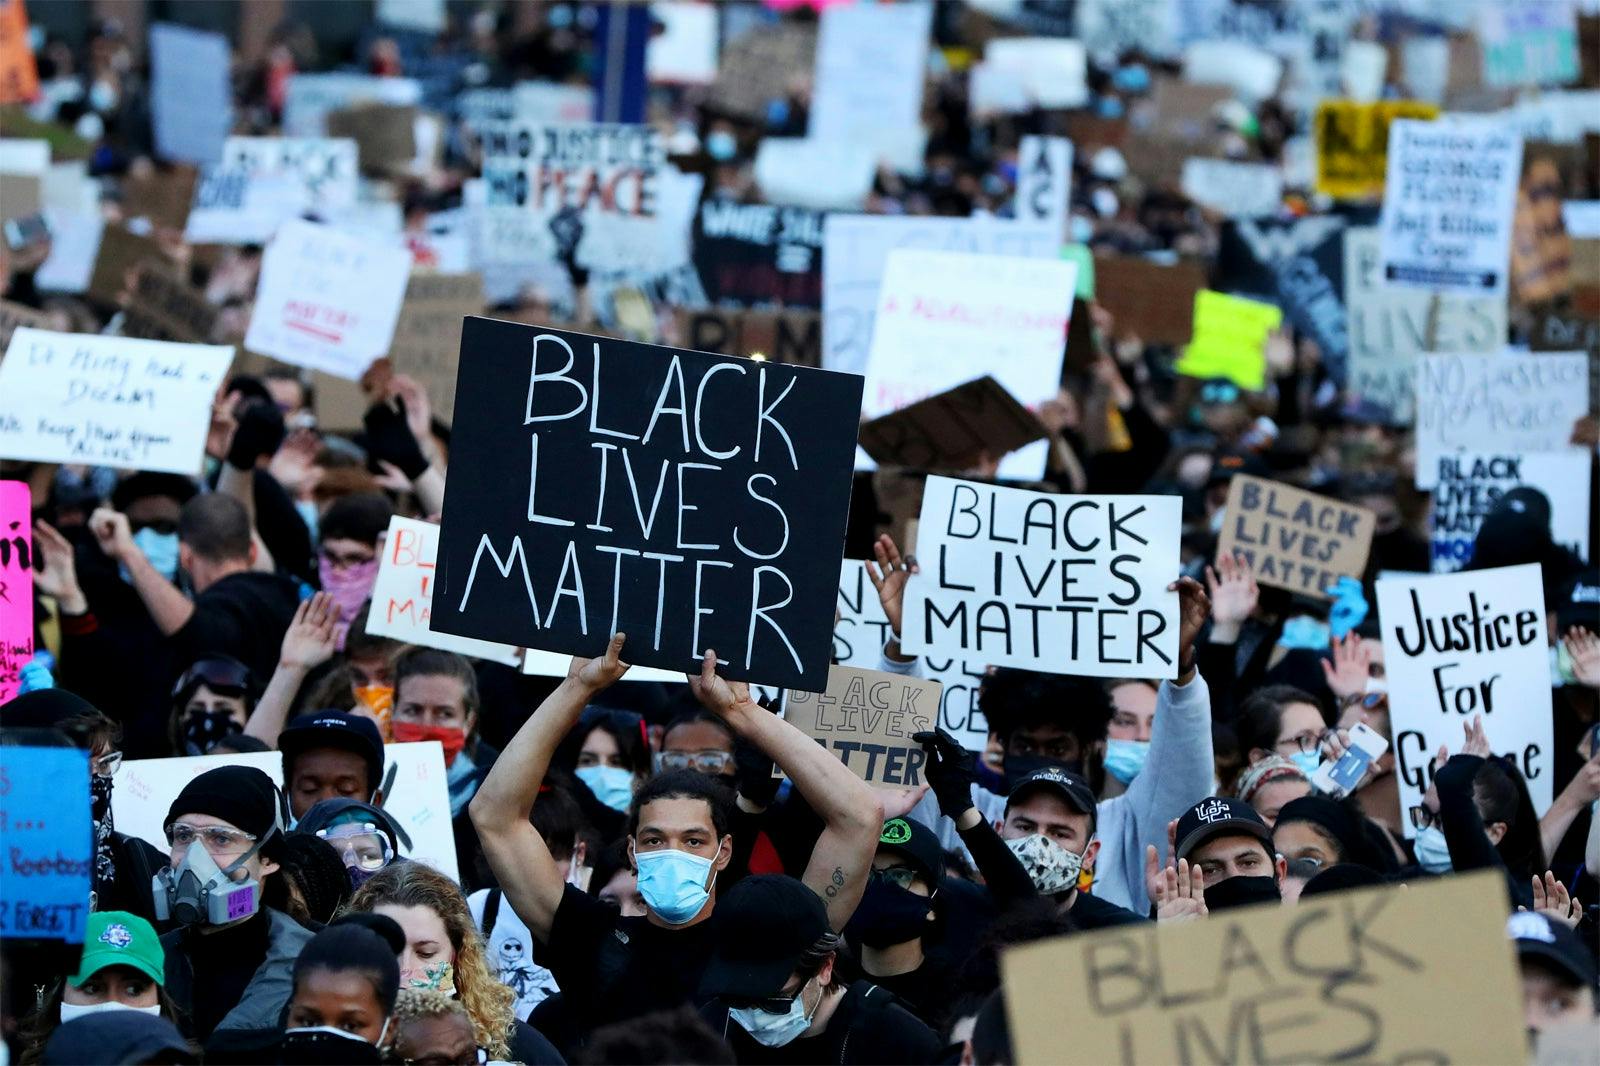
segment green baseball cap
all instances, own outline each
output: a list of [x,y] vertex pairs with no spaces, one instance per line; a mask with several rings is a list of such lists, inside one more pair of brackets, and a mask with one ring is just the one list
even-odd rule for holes
[[128,966],[145,974],[158,985],[164,985],[164,950],[155,929],[143,918],[128,912],[108,911],[91,913],[88,917],[79,972],[69,979],[73,987],[79,987],[100,970],[113,965]]

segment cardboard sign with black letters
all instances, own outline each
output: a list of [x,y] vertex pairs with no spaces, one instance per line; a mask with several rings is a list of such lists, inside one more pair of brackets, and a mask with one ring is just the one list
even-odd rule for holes
[[1250,562],[1258,583],[1321,599],[1331,598],[1330,589],[1341,575],[1360,579],[1365,569],[1376,522],[1374,512],[1275,481],[1239,474],[1231,479],[1218,557],[1238,552]]
[[1527,1056],[1516,962],[1506,927],[1507,900],[1502,872],[1480,872],[1410,881],[1402,891],[1391,885],[1303,898],[1294,908],[1268,904],[1212,913],[1198,922],[1135,924],[1059,937],[1011,948],[1000,955],[1004,994],[1017,1063],[1028,1066],[1070,1061],[1138,1066],[1184,1062],[1524,1062]]
[[486,303],[481,275],[474,273],[432,273],[414,275],[409,279],[388,356],[396,371],[414,377],[427,389],[436,415],[448,424],[453,422],[456,369],[461,323],[466,316],[482,314]]
[[694,350],[729,355],[760,356],[775,362],[812,367],[821,365],[821,315],[808,311],[786,311],[728,310],[704,308],[680,308],[675,310],[678,338],[684,346]]
[[123,335],[147,339],[191,343],[206,343],[211,341],[221,309],[210,303],[202,293],[187,284],[161,263],[147,260],[137,266],[131,294],[125,305]]
[[[915,787],[924,783],[921,770],[926,754],[911,738],[914,733],[935,728],[941,700],[941,683],[916,677],[837,665],[829,668],[826,691],[816,693],[792,688],[785,693],[783,718],[840,760],[853,773],[868,783],[896,787]],[[773,777],[783,777],[782,771],[774,768]]]
[[985,452],[994,460],[1045,436],[1045,429],[1038,419],[990,376],[986,375],[861,425],[859,443],[877,463],[929,470],[960,471],[977,466]]
[[857,376],[470,317],[463,326],[455,410],[473,412],[453,426],[452,464],[458,471],[445,492],[432,626],[437,630],[551,652],[599,656],[615,630],[628,633],[625,661],[668,669],[696,671],[706,648],[716,649],[724,676],[787,688],[825,690],[862,388]]

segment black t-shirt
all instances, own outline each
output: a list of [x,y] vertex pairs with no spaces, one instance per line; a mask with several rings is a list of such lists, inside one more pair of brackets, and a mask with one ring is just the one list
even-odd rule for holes
[[1076,930],[1091,930],[1144,922],[1149,920],[1134,912],[1089,894],[1079,891],[1066,915]]
[[937,956],[925,955],[922,964],[912,971],[896,975],[868,975],[871,982],[890,992],[901,1001],[901,1005],[931,1027],[941,1026],[950,1004],[950,998],[954,990],[953,974],[943,960]]
[[622,917],[614,908],[568,884],[553,919],[551,937],[540,957],[555,976],[569,1010],[580,1013],[579,1024],[586,1030],[655,1011],[671,1009],[696,1001],[701,974],[715,942],[708,920],[680,929],[661,928],[644,917]]
[[250,571],[230,574],[209,587],[195,599],[193,616],[171,638],[181,670],[198,658],[212,654],[227,654],[249,666],[258,680],[270,677],[277,665],[283,637],[299,604],[299,585],[291,579],[277,574]]
[[865,980],[851,984],[821,1035],[800,1038],[780,1047],[767,1047],[757,1042],[721,1009],[716,1027],[733,1049],[737,1063],[782,1066],[823,1063],[856,1064],[926,1064],[935,1061],[943,1047],[937,1035],[885,989]]

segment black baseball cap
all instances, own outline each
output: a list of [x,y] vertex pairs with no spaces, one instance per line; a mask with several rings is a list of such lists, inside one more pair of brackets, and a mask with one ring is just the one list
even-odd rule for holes
[[944,852],[935,833],[928,826],[914,819],[899,817],[884,822],[879,840],[878,852],[890,851],[901,854],[922,871],[931,888],[937,890],[943,879],[945,870]]
[[381,783],[384,760],[383,742],[376,725],[371,719],[363,716],[330,710],[298,716],[280,733],[278,746],[284,757],[287,777],[289,765],[303,752],[323,748],[332,748],[352,752],[363,758],[367,765],[369,789],[377,789]]
[[1030,772],[1017,780],[1007,794],[1007,811],[1025,791],[1036,789],[1046,789],[1054,792],[1066,800],[1069,806],[1081,813],[1090,815],[1092,822],[1096,814],[1096,802],[1094,793],[1085,780],[1071,771],[1059,766],[1046,766]]
[[1535,911],[1520,911],[1510,915],[1507,922],[1507,933],[1514,942],[1519,958],[1534,957],[1544,960],[1583,987],[1594,988],[1598,979],[1595,958],[1575,931],[1564,924]]
[[1212,838],[1227,835],[1242,835],[1255,837],[1265,845],[1269,856],[1274,854],[1271,831],[1253,807],[1239,800],[1212,796],[1193,806],[1179,818],[1176,831],[1176,858],[1187,858],[1194,849]]
[[728,997],[760,999],[777,995],[795,970],[802,955],[830,930],[825,907],[820,897],[799,880],[785,875],[758,875],[745,877],[717,902],[711,921],[714,935],[713,952],[702,975],[699,991],[701,998]]

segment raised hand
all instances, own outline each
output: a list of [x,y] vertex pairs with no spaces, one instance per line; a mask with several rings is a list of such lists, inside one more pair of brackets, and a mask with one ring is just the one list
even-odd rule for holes
[[1168,591],[1178,591],[1180,598],[1179,615],[1180,629],[1178,650],[1179,654],[1180,676],[1187,673],[1193,668],[1195,659],[1194,646],[1199,633],[1205,624],[1211,609],[1209,598],[1204,588],[1193,578],[1183,577],[1168,585]]
[[926,756],[923,773],[939,804],[941,813],[953,820],[958,820],[963,813],[973,807],[971,789],[976,780],[973,754],[962,747],[954,737],[942,728],[931,731],[920,731],[913,734],[911,739],[921,746]]
[[748,685],[741,681],[731,681],[720,676],[716,671],[717,659],[713,649],[707,648],[704,654],[701,674],[688,676],[691,691],[703,706],[722,717],[748,710],[761,708],[751,699]]
[[913,556],[903,558],[893,537],[883,533],[874,544],[875,561],[866,561],[865,569],[876,590],[895,639],[898,640],[902,631],[901,627],[905,586],[911,574],[919,572],[918,564]]
[[63,614],[80,615],[87,611],[88,606],[76,574],[74,547],[60,532],[44,521],[38,519],[34,526],[34,557],[36,566],[43,566],[35,572],[35,585],[42,593],[55,597]]
[[338,608],[332,596],[324,592],[318,592],[300,603],[281,645],[279,665],[287,669],[308,671],[331,659],[336,647],[335,626],[338,620]]
[[1371,645],[1363,643],[1359,634],[1351,633],[1343,638],[1334,638],[1331,643],[1332,658],[1320,660],[1329,689],[1340,698],[1364,694],[1368,679],[1368,670],[1371,658]]
[[106,507],[99,507],[90,515],[89,527],[102,551],[114,561],[122,562],[140,550],[132,539],[131,528],[126,515]]
[[1158,922],[1190,921],[1206,917],[1208,912],[1204,899],[1204,877],[1198,866],[1191,867],[1186,859],[1178,859],[1176,865],[1165,867],[1155,898]]
[[882,806],[884,821],[908,815],[922,799],[929,789],[928,783],[919,786],[898,788],[894,787],[874,786],[873,790]]
[[1477,756],[1486,758],[1491,757],[1493,753],[1487,738],[1481,715],[1474,715],[1472,719],[1463,724],[1464,732],[1464,743],[1460,754]]
[[1248,561],[1241,554],[1232,556],[1222,555],[1216,561],[1216,569],[1206,567],[1206,579],[1211,601],[1212,639],[1219,643],[1230,643],[1237,639],[1243,624],[1255,610],[1259,600],[1259,589]]
[[1571,659],[1574,676],[1581,685],[1592,688],[1600,688],[1600,637],[1581,626],[1571,629],[1563,639],[1563,643]]
[[613,635],[603,656],[596,658],[585,658],[574,656],[569,666],[567,677],[596,692],[603,690],[622,678],[629,668],[629,664],[622,662],[620,656],[625,640],[625,633],[619,632]]
[[[1533,905],[1532,910],[1564,924],[1569,928],[1576,928],[1582,919],[1584,909],[1581,900],[1571,897],[1566,886],[1548,869],[1541,879],[1537,874],[1531,878]],[[1528,909],[1518,906],[1519,911]]]
[[1164,866],[1155,845],[1147,845],[1146,850],[1145,877],[1148,898],[1152,901],[1156,900],[1163,884],[1163,868],[1173,864],[1175,852],[1177,819],[1172,819],[1167,823],[1167,835],[1168,841]]

